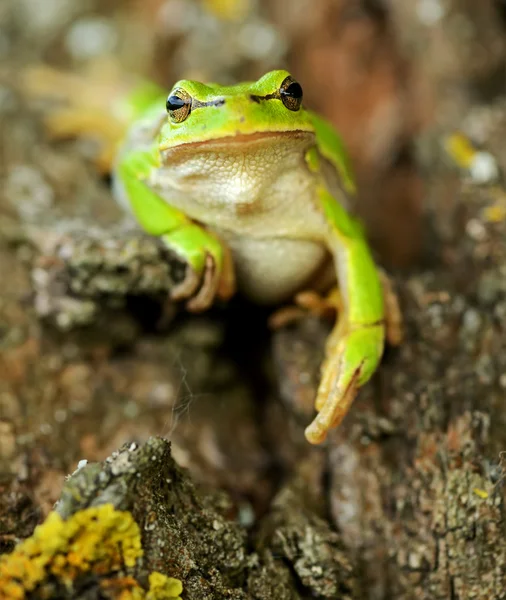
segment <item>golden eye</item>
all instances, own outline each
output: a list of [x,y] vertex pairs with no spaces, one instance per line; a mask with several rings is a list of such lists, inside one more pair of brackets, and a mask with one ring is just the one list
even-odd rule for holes
[[279,93],[282,101],[285,107],[292,111],[298,111],[300,108],[302,103],[303,91],[301,85],[290,76],[288,76],[283,81],[280,87]]
[[166,108],[171,120],[175,123],[181,123],[190,115],[192,99],[190,95],[182,88],[177,88],[171,93],[166,102]]

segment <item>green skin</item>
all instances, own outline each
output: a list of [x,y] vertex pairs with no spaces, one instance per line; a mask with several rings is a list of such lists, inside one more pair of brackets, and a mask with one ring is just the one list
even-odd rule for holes
[[[164,110],[166,96],[147,106],[141,99],[152,95],[137,94],[131,113],[136,116],[131,133],[119,155],[114,174],[117,193],[147,232],[158,237],[189,264],[187,279],[174,291],[177,298],[187,297],[190,310],[204,310],[217,297],[226,298],[234,292],[234,273],[238,273],[239,286],[252,297],[267,302],[278,302],[309,284],[322,263],[322,255],[331,256],[340,291],[341,307],[338,321],[329,337],[316,404],[319,412],[305,433],[311,443],[323,442],[328,430],[341,422],[360,386],[367,382],[381,361],[385,337],[385,306],[381,281],[360,225],[345,209],[356,188],[341,140],[330,124],[304,108],[287,109],[278,91],[289,74],[285,71],[272,71],[258,80],[229,87],[181,80],[172,90],[183,90],[192,103],[190,113],[180,122]],[[270,293],[277,276],[280,280],[280,296]],[[263,265],[255,271],[255,256]]]

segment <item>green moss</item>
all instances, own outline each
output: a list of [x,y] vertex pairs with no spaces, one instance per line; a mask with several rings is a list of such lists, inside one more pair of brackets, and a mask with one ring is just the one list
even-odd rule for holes
[[139,528],[129,512],[116,510],[111,503],[81,510],[65,521],[56,513],[50,513],[45,522],[36,528],[32,536],[17,546],[11,554],[0,557],[0,600],[22,600],[29,597],[31,592],[45,592],[59,585],[70,591],[81,576],[91,574],[96,575],[98,584],[109,597],[124,600],[178,600],[182,589],[180,581],[155,572],[149,575],[149,590],[144,590],[130,573],[143,555]]

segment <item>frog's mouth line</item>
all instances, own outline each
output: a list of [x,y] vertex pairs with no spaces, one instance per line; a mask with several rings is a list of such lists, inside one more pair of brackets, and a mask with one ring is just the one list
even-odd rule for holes
[[179,150],[191,149],[193,151],[198,148],[211,149],[214,147],[225,147],[235,145],[255,144],[257,142],[263,142],[276,139],[288,140],[289,139],[302,141],[306,139],[311,141],[314,137],[314,132],[301,130],[291,130],[289,131],[272,131],[248,133],[236,132],[229,135],[200,141],[193,141],[177,143],[169,147],[164,145],[159,146],[160,151],[170,154]]

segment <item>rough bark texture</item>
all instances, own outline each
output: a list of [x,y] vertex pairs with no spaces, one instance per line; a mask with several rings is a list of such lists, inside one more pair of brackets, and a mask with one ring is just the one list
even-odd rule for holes
[[[500,3],[447,2],[446,19],[457,14],[476,23],[476,43],[486,48],[467,68],[460,37],[447,34],[442,21],[423,23],[401,2],[314,2],[315,14],[281,19],[291,7],[269,6],[261,18],[254,7],[244,21],[257,23],[268,14],[288,42],[305,51],[291,63],[303,71],[322,64],[321,56],[333,56],[342,72],[361,74],[354,83],[367,95],[361,110],[349,110],[348,117],[363,126],[361,137],[350,140],[356,154],[373,172],[365,187],[387,180],[411,208],[404,215],[417,218],[423,190],[424,212],[409,231],[425,231],[423,249],[408,271],[393,276],[405,317],[406,337],[400,349],[388,349],[379,372],[360,394],[344,424],[320,449],[308,446],[302,432],[309,420],[328,323],[309,317],[276,332],[266,330],[266,312],[239,300],[201,316],[189,316],[165,299],[185,267],[126,222],[90,161],[96,148],[85,141],[52,142],[46,137],[39,112],[12,86],[16,66],[63,53],[62,62],[72,64],[68,35],[72,23],[86,15],[85,3],[72,2],[48,24],[26,19],[29,2],[11,1],[0,12],[11,46],[0,76],[0,552],[10,552],[54,507],[63,516],[106,501],[131,512],[142,530],[145,574],[155,570],[183,580],[185,600],[248,598],[256,600],[309,598],[489,600],[506,598],[506,552],[504,490],[506,437],[506,197],[503,182],[482,188],[452,166],[442,150],[440,133],[457,126],[469,133],[506,169],[506,101],[496,76],[505,59]],[[270,67],[269,57],[235,55],[233,64],[212,52],[217,27],[232,40],[237,25],[200,20],[194,30],[157,32],[148,56],[186,56],[184,68],[248,77],[252,59],[259,70]],[[122,35],[148,40],[164,12],[156,0],[143,9],[108,6],[108,18]],[[309,93],[330,111],[329,89],[338,83],[319,77],[320,86]],[[428,68],[442,41],[453,57],[432,71]],[[396,49],[395,30],[414,66],[409,78]],[[400,239],[402,257],[415,255],[394,226],[388,241],[391,250]],[[148,70],[127,47],[119,52],[127,64]],[[415,146],[423,168],[417,173],[407,145]],[[83,457],[91,463],[63,482]],[[274,49],[283,57],[282,37],[275,37]],[[383,225],[371,237],[385,239]],[[392,207],[379,201],[376,212]],[[213,66],[202,65],[206,51]],[[424,122],[423,137],[413,137]]]

